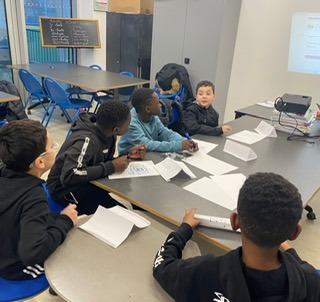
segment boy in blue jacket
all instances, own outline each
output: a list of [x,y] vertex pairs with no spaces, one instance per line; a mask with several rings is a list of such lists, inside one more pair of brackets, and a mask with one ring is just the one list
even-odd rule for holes
[[182,250],[193,233],[193,229],[200,223],[194,216],[196,209],[187,211],[182,224],[175,232],[171,233],[159,251],[154,262],[153,275],[165,290],[177,301],[189,302],[215,301],[234,302],[261,301],[265,302],[296,301],[313,302],[320,301],[320,277],[315,269],[305,261],[301,260],[294,249],[290,247],[286,240],[295,240],[301,232],[301,226],[299,222],[303,210],[301,196],[295,186],[279,175],[271,173],[258,173],[250,176],[246,181],[240,191],[238,200],[237,213],[232,213],[230,219],[233,230],[241,229],[242,246],[220,257],[216,257],[210,254],[185,260],[181,259]]
[[152,89],[142,88],[137,90],[133,93],[131,102],[133,107],[131,111],[131,121],[129,129],[121,138],[118,146],[119,154],[124,154],[132,147],[136,145],[143,144],[147,146],[147,151],[166,152],[175,152],[185,150],[193,151],[194,152],[198,150],[198,146],[193,140],[184,138],[179,134],[165,127],[160,121],[159,116],[161,108],[157,94]]

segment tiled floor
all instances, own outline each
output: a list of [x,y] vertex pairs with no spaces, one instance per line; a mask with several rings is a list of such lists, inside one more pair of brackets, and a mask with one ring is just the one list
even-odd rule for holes
[[[291,243],[293,247],[295,247],[301,258],[307,261],[315,267],[320,268],[320,258],[319,254],[320,248],[320,192],[315,195],[309,205],[313,207],[315,213],[318,214],[319,219],[310,222],[306,217],[306,211],[304,211],[301,222],[304,230],[297,240]],[[56,110],[55,114],[49,125],[48,129],[51,133],[55,141],[56,141],[61,145],[65,139],[70,125],[66,123],[65,118],[60,116],[59,110]],[[44,302],[63,301],[61,298],[52,296],[46,290],[45,292],[32,299],[28,300],[34,302]],[[222,251],[198,240],[197,241],[202,252],[203,253],[208,253],[221,254]],[[40,120],[42,116],[42,112],[40,108],[33,111],[29,118]]]

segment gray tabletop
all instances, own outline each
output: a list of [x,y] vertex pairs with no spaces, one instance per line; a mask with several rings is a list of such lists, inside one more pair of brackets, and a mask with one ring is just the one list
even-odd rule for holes
[[19,100],[21,99],[17,96],[13,95],[0,91],[0,103],[8,102],[13,101]]
[[[320,171],[320,163],[319,159],[320,145],[318,141],[313,145],[304,142],[292,141],[287,140],[288,134],[279,132],[277,138],[267,138],[250,146],[257,155],[257,159],[249,162],[245,162],[223,151],[226,136],[214,137],[198,135],[194,138],[218,144],[216,148],[211,151],[209,155],[238,167],[233,173],[242,173],[246,176],[256,172],[274,172],[282,175],[297,186],[302,196],[303,201],[306,205],[319,189],[318,171]],[[159,176],[112,180],[105,178],[93,182],[94,184],[112,192],[172,223],[179,225],[186,208],[197,207],[199,214],[205,214],[214,216],[229,217],[230,211],[182,188],[194,181],[183,175],[179,175],[167,183]],[[241,245],[241,236],[237,233],[203,227],[199,227],[195,230],[199,235],[222,249],[229,250]],[[248,116],[244,116],[229,123],[236,133],[242,130],[252,130],[257,127],[261,120]],[[156,164],[165,158],[158,153],[147,153],[146,159],[151,159]],[[208,173],[189,165],[189,167],[199,179],[204,176],[208,176]],[[316,128],[320,128],[317,123]]]
[[[113,248],[78,228],[71,229],[65,241],[49,258],[45,263],[45,270],[48,281],[57,294],[67,301],[96,301],[130,301],[134,302],[173,301],[162,289],[153,277],[152,272],[153,261],[158,250],[164,242],[171,230],[155,220],[149,215],[140,212],[138,213],[151,221],[151,226],[144,229],[133,228],[127,239],[116,249]],[[189,241],[183,253],[184,258],[200,255],[200,250],[195,242]],[[85,218],[82,223],[89,218]]]
[[260,105],[255,104],[247,107],[235,110],[235,118],[238,118],[244,115],[248,115],[253,117],[262,118],[260,119],[270,120],[272,116],[275,109],[274,107],[270,108],[265,107]]
[[148,80],[133,78],[127,76],[112,72],[94,69],[89,67],[67,63],[33,63],[35,64],[8,65],[8,67],[19,70],[21,68],[25,68],[32,72],[32,73],[42,77],[51,77],[58,81],[93,91],[117,89],[120,88],[141,85],[150,83],[150,81]]

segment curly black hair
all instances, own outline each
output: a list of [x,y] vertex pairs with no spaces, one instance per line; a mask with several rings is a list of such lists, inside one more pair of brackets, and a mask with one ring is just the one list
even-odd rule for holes
[[248,177],[239,193],[237,209],[241,231],[254,243],[262,247],[274,247],[280,244],[289,238],[293,234],[302,214],[303,209],[301,196],[296,187],[291,183],[280,175],[273,173],[257,173]]
[[137,89],[132,95],[131,103],[138,113],[143,111],[145,107],[145,106],[149,105],[152,99],[155,92],[151,89],[147,88],[139,88],[141,89]]

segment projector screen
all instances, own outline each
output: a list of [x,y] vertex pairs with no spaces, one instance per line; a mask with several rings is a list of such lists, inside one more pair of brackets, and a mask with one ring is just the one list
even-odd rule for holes
[[311,74],[320,74],[320,14],[310,13],[293,13],[292,17],[291,28],[290,42],[288,64],[288,71],[293,72],[297,72]]

